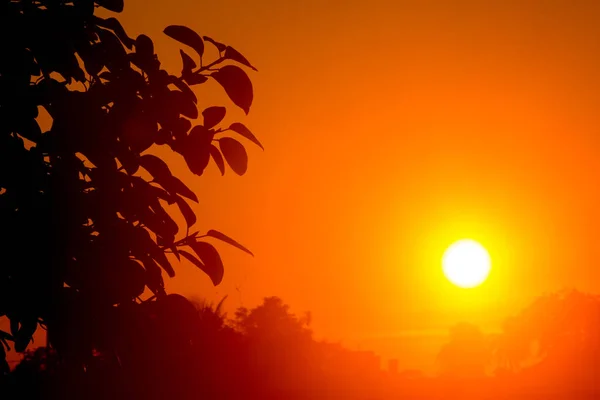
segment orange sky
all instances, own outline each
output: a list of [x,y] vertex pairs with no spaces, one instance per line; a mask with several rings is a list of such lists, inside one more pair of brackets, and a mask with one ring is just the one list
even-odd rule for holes
[[[213,164],[203,178],[181,175],[200,195],[200,229],[219,229],[255,251],[255,259],[225,246],[219,247],[227,266],[223,285],[213,289],[207,276],[183,263],[169,289],[214,300],[229,293],[228,310],[240,305],[255,306],[265,295],[279,295],[297,311],[311,310],[317,334],[348,341],[434,329],[467,319],[489,330],[541,292],[571,287],[598,292],[598,273],[593,264],[600,254],[596,230],[600,222],[600,145],[598,113],[600,106],[600,1],[441,1],[322,1],[228,0],[215,2],[127,0],[122,20],[129,34],[149,33],[165,66],[177,72],[181,68],[177,43],[160,33],[168,24],[183,24],[240,50],[261,72],[250,74],[255,86],[255,102],[248,118],[236,111],[232,116],[250,126],[265,146],[265,153],[250,145],[250,169],[241,179],[230,172],[222,179]],[[471,291],[451,287],[441,275],[440,258],[445,247],[463,236],[479,240],[492,253],[493,271],[487,284]],[[229,105],[226,98],[214,87],[207,86],[208,104]],[[183,161],[173,159],[174,170],[183,171]]]

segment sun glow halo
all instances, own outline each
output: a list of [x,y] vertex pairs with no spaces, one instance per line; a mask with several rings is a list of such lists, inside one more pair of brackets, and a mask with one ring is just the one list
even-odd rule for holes
[[474,240],[468,239],[463,239],[452,244],[445,252],[442,258],[442,265],[445,276],[455,285],[464,288],[471,288],[482,284],[489,275],[491,268],[491,260],[489,254],[483,246]]

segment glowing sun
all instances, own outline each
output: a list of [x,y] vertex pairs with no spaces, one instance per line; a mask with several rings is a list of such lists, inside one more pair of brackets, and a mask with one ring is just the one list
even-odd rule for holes
[[489,274],[491,269],[491,260],[489,254],[483,246],[474,240],[464,239],[451,244],[445,252],[442,258],[443,271],[446,277],[454,284],[463,288],[471,288],[479,285],[485,281]]

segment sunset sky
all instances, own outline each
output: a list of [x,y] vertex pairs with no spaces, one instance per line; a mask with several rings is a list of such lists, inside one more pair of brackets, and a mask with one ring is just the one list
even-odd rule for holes
[[[215,289],[206,276],[185,262],[169,284],[170,290],[215,301],[228,294],[226,309],[255,305],[266,295],[279,295],[298,312],[311,310],[316,335],[350,343],[371,343],[374,338],[431,334],[466,319],[490,331],[498,328],[502,320],[542,292],[574,287],[586,291],[599,291],[596,261],[600,255],[600,131],[600,1],[454,1],[321,1],[227,0],[210,2],[127,0],[122,22],[131,37],[144,32],[153,38],[162,63],[174,73],[181,69],[178,43],[161,33],[168,24],[182,24],[236,48],[260,70],[251,74],[256,95],[248,118],[232,106],[229,121],[238,120],[247,124],[264,144],[265,152],[249,144],[250,171],[241,178],[230,172],[221,178],[214,163],[201,178],[186,174],[183,161],[173,156],[171,166],[199,193],[200,230],[217,229],[232,236],[254,251],[255,259],[224,245],[219,247],[226,265],[225,280]],[[475,289],[458,289],[444,279],[440,262],[444,248],[460,238],[476,239],[490,251],[493,265],[489,281]],[[215,83],[203,87],[207,105],[231,105]]]

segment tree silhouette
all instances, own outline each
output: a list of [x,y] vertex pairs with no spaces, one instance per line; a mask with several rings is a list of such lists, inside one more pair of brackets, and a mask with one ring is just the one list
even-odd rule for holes
[[502,333],[493,335],[492,338],[492,356],[496,374],[508,374],[520,371],[522,365],[531,355],[531,342],[524,338],[521,322],[518,318],[512,317],[507,319],[503,322]]
[[547,294],[539,297],[517,315],[507,320],[504,325],[503,331],[496,342],[497,364],[515,372],[533,364],[538,364],[537,370],[545,369],[559,371],[565,376],[564,370],[568,369],[581,375],[583,370],[592,365],[600,353],[600,297],[575,291],[563,291]]
[[[248,158],[245,148],[234,136],[240,136],[263,148],[259,141],[244,124],[237,122],[226,127],[220,126],[227,109],[217,105],[198,112],[196,94],[191,88],[212,79],[221,85],[233,103],[248,114],[253,100],[252,83],[242,68],[255,69],[237,50],[183,26],[167,26],[164,33],[187,47],[180,51],[183,67],[176,76],[163,69],[148,35],[131,38],[116,18],[101,18],[93,14],[100,7],[116,13],[123,10],[123,0],[0,0],[0,219],[2,262],[0,266],[0,315],[10,319],[10,332],[0,332],[0,374],[7,374],[4,356],[10,341],[20,353],[26,349],[38,324],[47,329],[49,345],[60,355],[61,362],[76,370],[87,370],[100,353],[133,372],[147,357],[148,350],[161,348],[163,356],[175,354],[189,343],[190,326],[194,324],[194,308],[184,297],[165,294],[163,274],[176,275],[169,255],[186,258],[208,275],[216,286],[223,280],[224,267],[218,252],[207,239],[222,240],[252,255],[248,249],[216,230],[190,232],[198,217],[187,202],[198,202],[198,196],[170,171],[168,164],[150,152],[157,146],[167,147],[184,159],[190,171],[201,176],[212,158],[223,175],[227,164],[238,176],[246,173]],[[42,110],[51,118],[51,128],[43,133],[38,122]],[[216,47],[217,58],[209,61],[204,57],[205,44]],[[183,215],[187,226],[181,230],[172,217],[177,211]],[[151,299],[139,299],[145,292],[151,292]],[[202,115],[202,123],[195,122]]]
[[301,395],[308,388],[307,380],[313,370],[319,367],[315,358],[315,343],[312,338],[312,332],[308,326],[309,319],[297,317],[279,297],[266,297],[262,304],[251,310],[241,308],[237,310],[234,323],[236,328],[243,334],[248,348],[248,355],[252,368],[248,371],[252,382],[262,382],[254,389],[261,398],[310,398]]
[[482,377],[485,373],[485,367],[489,360],[488,348],[485,336],[477,326],[465,322],[454,325],[450,330],[449,341],[442,348],[439,353],[437,359],[441,369],[441,375],[445,376],[465,378]]

